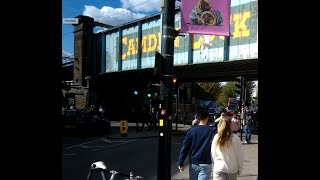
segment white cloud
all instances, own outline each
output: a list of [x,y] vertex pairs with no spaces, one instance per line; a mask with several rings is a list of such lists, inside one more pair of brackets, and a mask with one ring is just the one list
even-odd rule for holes
[[93,18],[94,18],[94,20],[99,22],[115,26],[132,21],[143,17],[147,15],[148,14],[136,13],[135,13],[129,10],[121,8],[114,8],[107,6],[105,6],[100,9],[94,6],[90,6],[86,5],[84,10],[83,15],[89,16]]
[[73,54],[70,53],[64,50],[62,50],[62,57],[73,57]]
[[122,4],[122,8],[127,9],[129,9],[135,12],[148,12],[157,11],[161,11],[162,1],[162,0],[127,0],[120,0]]
[[98,27],[96,27],[93,29],[94,33],[98,33],[107,29],[107,28],[96,26]]

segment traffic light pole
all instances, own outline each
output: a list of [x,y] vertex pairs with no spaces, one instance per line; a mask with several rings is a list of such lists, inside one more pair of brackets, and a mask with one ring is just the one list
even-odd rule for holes
[[176,131],[178,131],[178,123],[179,116],[178,112],[179,114],[178,108],[179,110],[179,104],[178,106],[179,100],[179,88],[177,88],[176,91],[176,96],[177,94],[176,99],[176,118],[175,116],[176,122]]
[[158,156],[158,171],[157,180],[171,180],[171,142],[172,120],[172,86],[173,62],[174,46],[174,42],[176,35],[176,31],[174,26],[175,10],[175,0],[164,0],[163,16],[162,20],[163,24],[162,28],[162,32],[161,53],[165,60],[164,66],[162,71],[160,92],[161,103],[160,107],[161,117],[159,123],[159,133]]

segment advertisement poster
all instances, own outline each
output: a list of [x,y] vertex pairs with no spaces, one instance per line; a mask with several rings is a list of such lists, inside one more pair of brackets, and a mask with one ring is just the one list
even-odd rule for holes
[[230,8],[231,0],[181,0],[181,27],[180,32],[182,33],[203,34],[207,34],[223,36],[230,36]]

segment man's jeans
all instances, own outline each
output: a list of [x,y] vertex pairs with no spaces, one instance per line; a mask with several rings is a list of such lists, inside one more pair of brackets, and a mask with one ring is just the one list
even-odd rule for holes
[[212,165],[210,164],[192,164],[190,165],[189,166],[189,172],[190,180],[209,180],[211,175],[212,169]]
[[251,126],[246,125],[245,128],[245,133],[246,141],[249,142],[250,142],[251,138]]

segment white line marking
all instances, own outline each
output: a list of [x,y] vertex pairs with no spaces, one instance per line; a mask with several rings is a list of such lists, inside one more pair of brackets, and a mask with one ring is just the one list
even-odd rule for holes
[[122,142],[120,143],[125,142],[126,142],[128,141],[114,140],[109,140],[104,138],[99,140],[109,143],[118,142]]
[[108,148],[111,147],[112,147],[125,144],[136,141],[138,140],[131,140],[133,141],[129,141],[117,144],[112,145],[102,148],[91,150],[94,151],[95,151]]
[[104,146],[90,146],[82,145],[78,147],[85,148],[93,148],[106,147]]
[[69,149],[74,147],[86,144],[98,141],[101,139],[96,139],[98,140],[95,140],[83,143],[76,145],[65,148],[65,149]]

